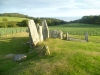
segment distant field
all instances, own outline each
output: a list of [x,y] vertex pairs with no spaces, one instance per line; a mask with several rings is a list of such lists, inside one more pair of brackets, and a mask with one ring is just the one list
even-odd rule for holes
[[[65,33],[69,32],[68,33],[70,34],[75,35],[84,35],[86,31],[87,32],[88,32],[91,37],[92,35],[95,36],[100,36],[100,25],[96,25],[86,24],[77,24],[73,23],[75,24],[67,24],[55,26],[49,26],[49,29],[50,31],[55,30],[61,30]],[[13,34],[13,32],[14,32],[18,33],[22,31],[22,32],[26,32],[27,28],[28,27],[18,27],[16,28],[0,28],[0,34],[2,35]]]
[[85,32],[88,32],[90,34],[88,35],[93,35],[97,36],[100,35],[100,25],[84,24],[74,23],[70,24],[68,24],[55,26],[49,26],[50,31],[53,30],[61,30],[65,33],[69,32],[68,33],[70,34],[77,35],[84,35]]
[[11,27],[13,28],[0,28],[0,36],[11,34],[19,33],[24,32],[26,32],[28,28],[29,27],[13,27],[15,28]]
[[0,22],[2,22],[2,19],[5,18],[9,21],[18,21],[19,22],[23,20],[26,20],[26,18],[22,18],[14,17],[0,17]]

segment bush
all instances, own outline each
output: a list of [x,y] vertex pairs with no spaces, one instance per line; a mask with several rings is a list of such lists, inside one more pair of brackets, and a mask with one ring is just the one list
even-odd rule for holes
[[15,21],[10,21],[8,22],[7,23],[7,27],[16,27],[17,26],[17,22]]

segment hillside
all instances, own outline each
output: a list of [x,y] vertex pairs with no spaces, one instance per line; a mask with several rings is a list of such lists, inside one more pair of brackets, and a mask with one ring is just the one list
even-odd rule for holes
[[[10,19],[8,21],[18,21],[18,22],[22,20],[26,20],[26,17],[27,19],[33,19],[35,21],[36,24],[38,23],[38,24],[41,24],[41,22],[44,19],[46,20],[49,26],[55,26],[55,25],[66,24],[68,22],[56,18],[49,18],[49,17],[31,17],[32,16],[24,15],[24,14],[20,14],[20,13],[2,13],[2,14],[0,14],[0,16],[1,18],[4,17],[5,19]],[[0,20],[1,23],[2,19]],[[11,19],[10,17],[12,17]],[[6,18],[5,17],[6,17]],[[25,26],[26,26],[26,25]]]
[[21,22],[23,20],[27,20],[27,18],[14,17],[12,17],[0,16],[0,22],[2,22],[3,18],[7,19],[9,21],[14,21]]

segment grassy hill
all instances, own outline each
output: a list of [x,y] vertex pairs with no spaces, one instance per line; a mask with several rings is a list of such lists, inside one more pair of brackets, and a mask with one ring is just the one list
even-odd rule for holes
[[[41,43],[37,46],[32,49],[31,50],[29,46],[30,45],[22,44],[29,41],[28,34],[28,33],[23,32],[25,33],[19,33],[13,34],[6,36],[0,37],[0,75],[100,75],[100,36],[89,36],[89,42],[83,42],[73,41],[69,41],[58,39],[50,38]],[[12,61],[12,59],[5,58],[6,55],[11,53],[14,54],[22,53],[27,54],[27,59],[24,61],[20,62],[16,62]],[[48,45],[50,50],[51,54],[50,56],[44,56],[42,53],[42,48],[44,44]],[[77,37],[82,37],[82,35],[72,35],[70,36]],[[30,49],[31,52],[32,53],[28,53]]]
[[22,20],[26,20],[26,18],[14,17],[0,17],[0,21],[1,23],[3,18],[4,18],[8,20],[9,21],[16,21],[21,22]]

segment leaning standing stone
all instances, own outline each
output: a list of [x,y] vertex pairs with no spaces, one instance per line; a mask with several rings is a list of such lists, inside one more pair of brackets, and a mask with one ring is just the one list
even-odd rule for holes
[[39,41],[39,37],[36,26],[34,22],[34,20],[29,20],[28,23],[29,32],[29,36],[33,45],[36,46]]

